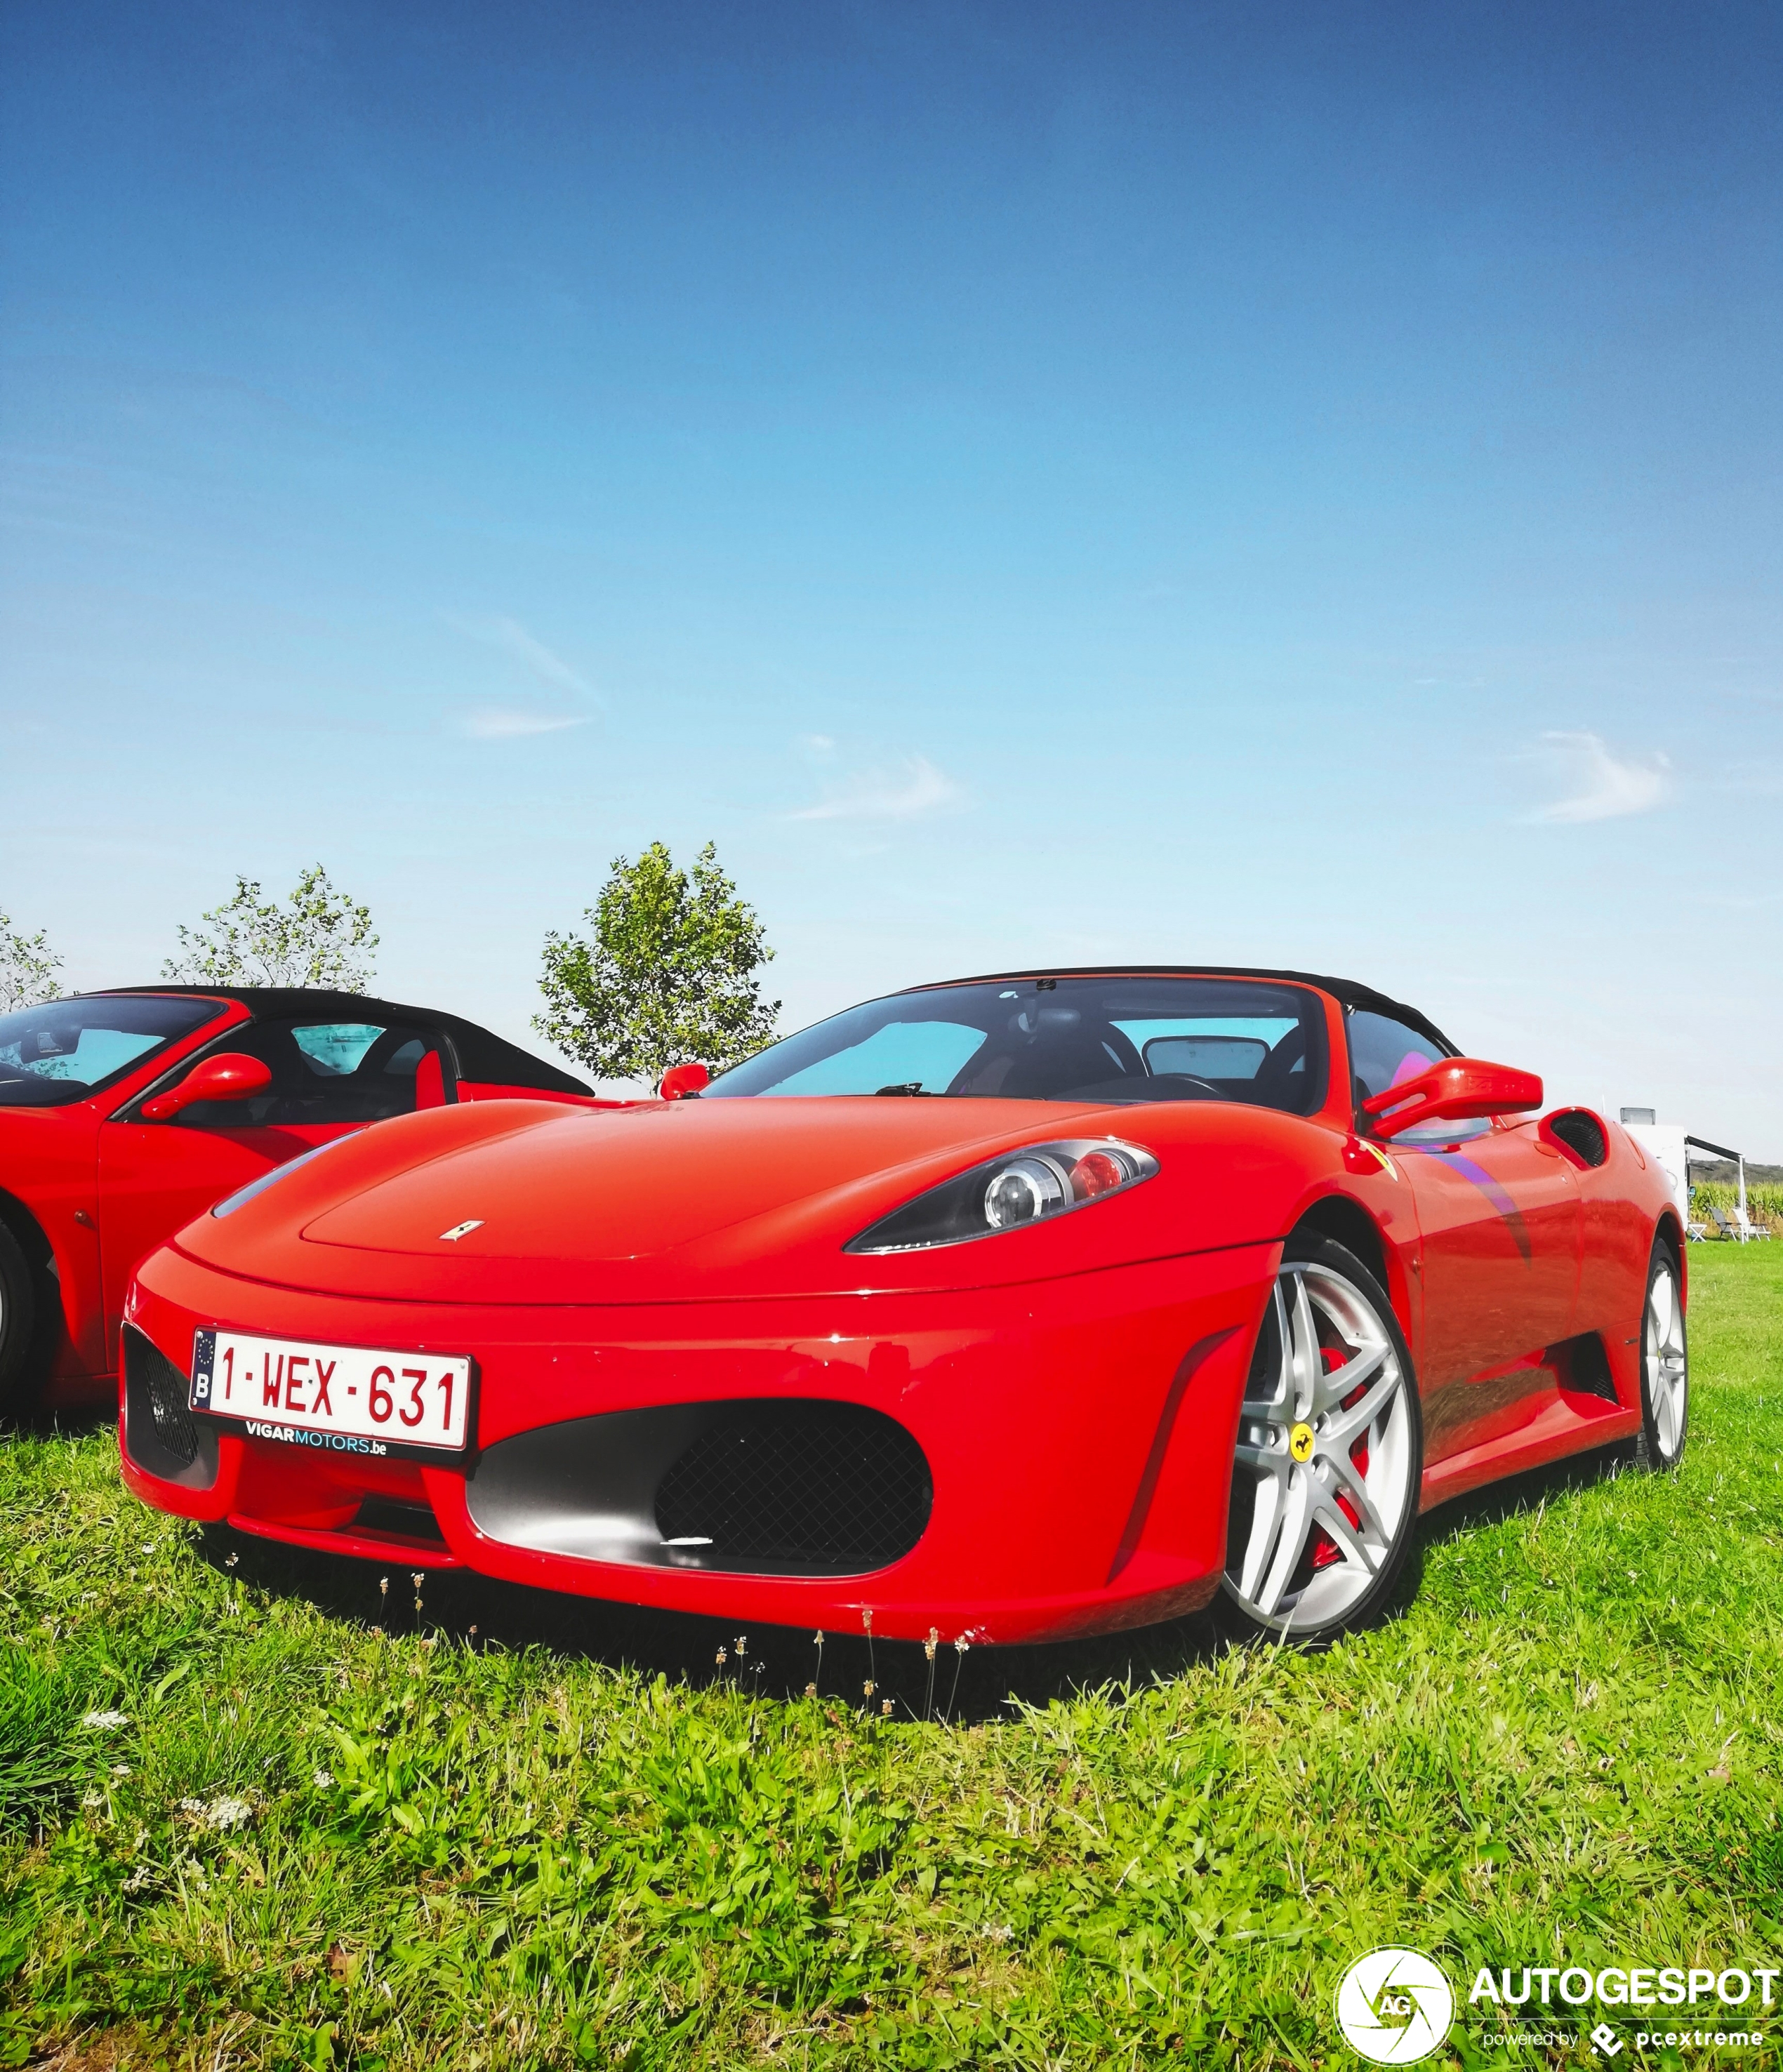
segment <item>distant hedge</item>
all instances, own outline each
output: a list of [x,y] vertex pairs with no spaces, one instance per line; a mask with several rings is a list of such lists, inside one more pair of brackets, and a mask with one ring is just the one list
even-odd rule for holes
[[[1774,1232],[1783,1235],[1783,1185],[1764,1184],[1748,1186],[1747,1194],[1747,1212],[1752,1221],[1766,1223]],[[1698,1182],[1690,1190],[1692,1220],[1710,1222],[1709,1210],[1711,1204],[1730,1215],[1737,1200],[1737,1186],[1730,1182]]]

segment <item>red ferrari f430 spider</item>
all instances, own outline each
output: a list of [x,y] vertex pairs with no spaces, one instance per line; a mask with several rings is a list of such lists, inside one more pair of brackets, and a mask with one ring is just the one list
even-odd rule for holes
[[456,1016],[315,989],[199,989],[173,986],[90,993],[0,1015],[0,1408],[46,1401],[60,1408],[114,1399],[121,1312],[130,1276],[140,1259],[220,1196],[376,1119],[492,1097],[592,1102],[582,1081]]
[[1614,1442],[1669,1468],[1686,1441],[1684,1248],[1666,1179],[1621,1128],[1580,1108],[1542,1114],[1538,1079],[1462,1055],[1423,1015],[1357,985],[1286,972],[1114,968],[1016,973],[905,990],[826,1020],[715,1078],[678,1067],[659,1100],[603,1112],[513,1101],[433,1108],[381,1121],[248,1185],[191,1222],[139,1269],[126,1308],[120,1437],[129,1486],[162,1509],[294,1544],[736,1618],[983,1643],[1056,1638],[1156,1621],[1219,1602],[1237,1626],[1317,1642],[1377,1615],[1390,1597],[1421,1511],[1491,1479]]

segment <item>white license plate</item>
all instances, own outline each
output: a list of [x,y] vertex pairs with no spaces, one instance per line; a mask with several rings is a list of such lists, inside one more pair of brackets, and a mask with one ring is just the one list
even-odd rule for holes
[[462,1452],[468,1439],[471,1363],[468,1359],[277,1339],[216,1329],[196,1332],[189,1405],[196,1411],[241,1421],[251,1433],[356,1453],[414,1448]]

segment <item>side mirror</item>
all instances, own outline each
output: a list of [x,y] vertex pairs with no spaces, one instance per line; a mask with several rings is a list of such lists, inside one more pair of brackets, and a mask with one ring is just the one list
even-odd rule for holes
[[1386,1140],[1424,1122],[1476,1119],[1536,1109],[1543,1103],[1543,1086],[1539,1076],[1503,1066],[1470,1059],[1452,1059],[1364,1101],[1363,1112],[1376,1119],[1375,1135]]
[[702,1063],[689,1062],[673,1066],[665,1074],[659,1087],[659,1096],[665,1101],[679,1100],[697,1096],[710,1083],[710,1073]]
[[272,1084],[272,1072],[264,1062],[245,1054],[224,1052],[201,1059],[180,1083],[143,1103],[139,1113],[146,1120],[171,1120],[188,1107],[200,1102],[244,1100],[263,1092]]

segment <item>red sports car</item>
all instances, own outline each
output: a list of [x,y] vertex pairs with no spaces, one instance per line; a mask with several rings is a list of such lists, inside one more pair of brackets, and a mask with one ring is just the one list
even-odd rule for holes
[[121,1439],[128,1485],[157,1507],[298,1544],[731,1618],[978,1643],[1052,1638],[1148,1622],[1221,1601],[1238,1625],[1320,1640],[1381,1610],[1423,1509],[1490,1479],[1616,1441],[1669,1467],[1684,1446],[1687,1388],[1682,1236],[1666,1180],[1620,1128],[1578,1108],[1542,1116],[1539,1079],[1463,1057],[1424,1016],[1355,984],[1289,972],[1129,968],[1016,973],[911,989],[828,1019],[716,1078],[677,1067],[662,1100],[600,1113],[514,1102],[435,1109],[381,1122],[220,1202],[144,1263],[127,1304]]
[[113,1400],[120,1319],[130,1275],[143,1256],[221,1195],[377,1118],[517,1094],[533,1100],[592,1100],[584,1083],[456,1016],[324,990],[165,986],[90,993],[0,1015],[0,1408]]

